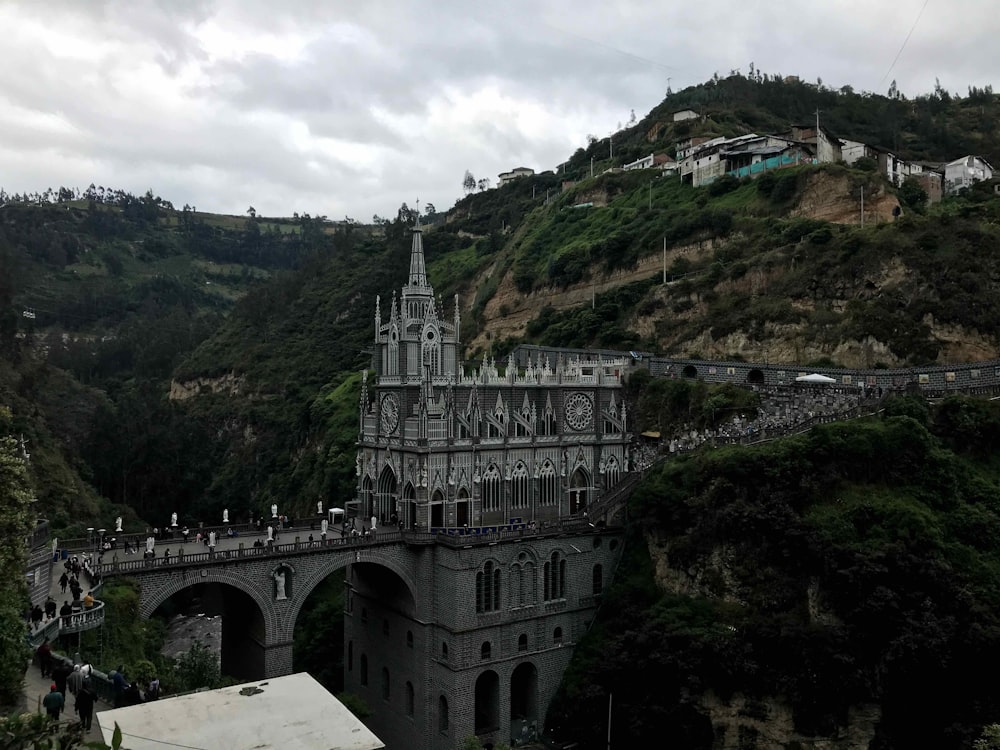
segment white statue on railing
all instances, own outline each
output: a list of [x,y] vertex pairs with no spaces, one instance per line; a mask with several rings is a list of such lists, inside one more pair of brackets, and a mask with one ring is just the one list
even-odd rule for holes
[[324,540],[328,532],[328,520],[324,518],[321,522],[321,535]]
[[317,514],[321,516],[323,515],[323,505],[322,501],[318,501],[317,504]]
[[171,513],[171,526],[173,527],[177,527],[178,525],[178,521],[177,523],[178,516],[176,512]]
[[155,541],[155,537],[149,536],[146,540],[146,552],[150,553],[154,552]]
[[275,582],[275,600],[286,600],[287,598],[285,586],[286,580],[286,574],[284,568],[278,568],[271,574]]
[[223,516],[222,521],[225,525],[229,523],[229,516],[228,509],[224,509],[223,512]]
[[267,530],[267,542],[274,542],[274,528],[272,525],[268,525]]
[[123,530],[122,526],[123,522],[122,516],[118,516],[116,519],[116,532],[122,532]]
[[217,536],[215,531],[210,531],[209,534],[208,546],[210,550],[214,550],[216,543]]
[[272,518],[277,518],[278,514],[278,507],[275,503],[271,505],[271,510]]

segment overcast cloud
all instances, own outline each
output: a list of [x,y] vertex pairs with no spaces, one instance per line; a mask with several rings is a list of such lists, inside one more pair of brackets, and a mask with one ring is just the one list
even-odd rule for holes
[[[613,0],[508,0],[490,5],[457,0],[398,2],[383,0],[172,0],[7,2],[0,3],[4,63],[0,70],[0,185],[10,193],[97,184],[141,193],[149,189],[180,206],[186,203],[207,211],[243,214],[251,204],[263,215],[311,214],[370,221],[373,214],[393,216],[402,202],[448,208],[460,197],[464,170],[495,181],[498,173],[519,165],[551,170],[581,146],[590,132],[603,138],[634,111],[640,118],[661,101],[669,84],[676,90],[754,63],[760,70],[884,93],[893,78],[908,97],[933,90],[936,77],[951,92],[994,83],[1000,72],[999,20],[995,0],[703,0],[692,2]],[[920,19],[891,73],[890,66],[919,14]]]

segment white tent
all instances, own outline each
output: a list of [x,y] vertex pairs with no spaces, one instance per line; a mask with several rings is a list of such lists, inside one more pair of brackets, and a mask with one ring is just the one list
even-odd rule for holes
[[806,375],[802,375],[795,378],[795,382],[810,384],[831,384],[836,382],[836,379],[816,373]]
[[344,519],[345,510],[341,508],[334,507],[328,509],[329,519],[330,524],[335,525],[340,524]]

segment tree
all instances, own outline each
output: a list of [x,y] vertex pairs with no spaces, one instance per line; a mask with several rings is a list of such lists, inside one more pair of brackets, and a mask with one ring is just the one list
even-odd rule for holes
[[898,191],[898,198],[903,207],[911,210],[917,213],[922,213],[926,207],[928,195],[918,181],[912,178],[906,178]]
[[477,185],[479,191],[483,192],[491,188],[491,182],[489,178],[482,178],[478,180]]
[[425,207],[425,215],[429,217],[434,215],[437,212],[433,203],[428,202]]
[[466,170],[463,180],[462,186],[466,195],[470,194],[475,191],[477,184],[476,180],[472,173],[468,170]]
[[8,407],[0,407],[0,570],[7,571],[0,579],[0,706],[15,705],[20,699],[26,662],[30,655],[24,641],[25,628],[22,616],[28,597],[24,576],[19,571],[25,571],[28,552],[26,542],[32,531],[32,516],[30,511],[33,495],[29,482],[26,460],[19,449],[19,444],[12,434],[12,415]]

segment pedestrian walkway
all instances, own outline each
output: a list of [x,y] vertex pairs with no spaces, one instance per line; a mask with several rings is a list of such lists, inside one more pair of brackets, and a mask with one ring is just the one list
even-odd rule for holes
[[[24,679],[25,713],[45,713],[41,700],[50,692],[52,681],[49,677],[42,678],[36,657],[30,665]],[[96,718],[97,711],[108,710],[111,706],[102,701],[96,701],[94,709],[94,716],[91,729],[82,736],[86,742],[104,742]],[[59,720],[71,723],[79,722],[79,718],[74,711],[75,698],[70,694],[65,696],[65,708]]]

